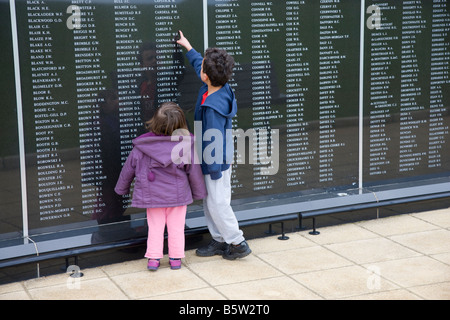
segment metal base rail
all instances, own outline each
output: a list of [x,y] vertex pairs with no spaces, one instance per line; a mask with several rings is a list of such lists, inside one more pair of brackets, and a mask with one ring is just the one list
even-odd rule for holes
[[[304,230],[303,223],[303,219],[308,218],[312,218],[312,231],[308,232],[312,235],[316,235],[320,234],[316,227],[316,217],[331,214],[383,207],[407,203],[431,200],[441,198],[450,197],[450,191],[442,193],[386,200],[360,204],[343,206],[305,212],[299,212],[280,215],[259,219],[239,221],[241,227],[265,224],[269,224],[269,229],[265,234],[273,234],[272,225],[280,223],[281,227],[281,236],[277,238],[280,240],[287,240],[290,238],[285,235],[284,225],[284,221],[294,220],[298,220],[297,230]],[[96,245],[76,248],[29,256],[2,261],[0,261],[0,268],[10,267],[23,264],[38,263],[41,261],[45,261],[54,259],[65,258],[67,266],[69,258],[75,258],[76,262],[79,256],[83,254],[141,245],[146,244],[146,237],[137,238]],[[193,229],[186,229],[186,235],[193,235],[207,232],[207,226]]]
[[35,263],[42,261],[51,260],[61,258],[66,258],[66,263],[70,257],[75,258],[82,254],[108,250],[118,248],[129,247],[139,245],[145,242],[147,238],[137,238],[124,241],[109,243],[101,245],[88,246],[80,248],[69,249],[42,254],[17,258],[12,259],[0,262],[0,268],[10,267],[22,264]]
[[321,233],[316,230],[316,217],[326,215],[344,212],[348,212],[373,208],[377,208],[401,204],[431,200],[435,199],[442,198],[450,197],[450,192],[446,192],[442,193],[429,195],[418,196],[395,199],[391,199],[367,203],[337,207],[298,213],[298,217],[299,223],[298,229],[302,229],[302,222],[303,218],[312,218],[313,224],[313,230],[309,233],[312,235],[317,235]]

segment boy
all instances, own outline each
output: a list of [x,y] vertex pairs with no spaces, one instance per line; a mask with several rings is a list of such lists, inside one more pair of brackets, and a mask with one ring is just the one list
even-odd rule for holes
[[251,251],[239,227],[238,222],[231,206],[231,169],[230,162],[225,159],[233,157],[233,143],[227,145],[226,130],[231,128],[231,122],[237,111],[237,105],[234,93],[227,82],[231,78],[235,60],[224,50],[216,48],[210,48],[206,50],[204,59],[191,45],[180,30],[180,37],[177,43],[184,47],[188,52],[186,56],[204,84],[200,89],[195,108],[194,121],[201,121],[202,127],[202,138],[209,129],[214,129],[210,132],[221,132],[222,142],[222,159],[217,161],[216,156],[220,154],[219,150],[214,150],[214,159],[208,159],[204,157],[205,150],[213,141],[202,141],[202,161],[201,165],[204,176],[208,194],[204,202],[204,208],[207,225],[213,239],[207,246],[197,249],[196,254],[202,256],[222,255],[224,259],[232,260],[250,255]]

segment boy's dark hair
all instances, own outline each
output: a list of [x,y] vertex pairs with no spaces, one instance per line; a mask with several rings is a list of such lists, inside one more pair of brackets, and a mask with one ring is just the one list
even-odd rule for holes
[[203,63],[203,72],[207,74],[213,86],[222,86],[226,84],[231,78],[233,73],[233,69],[235,64],[234,58],[226,52],[226,50],[218,48],[208,48],[205,52],[205,57]]
[[180,107],[174,102],[163,102],[160,106],[155,113],[151,120],[146,122],[146,128],[154,133],[158,135],[172,135],[173,132],[178,129],[183,129],[188,130],[186,119],[184,113]]

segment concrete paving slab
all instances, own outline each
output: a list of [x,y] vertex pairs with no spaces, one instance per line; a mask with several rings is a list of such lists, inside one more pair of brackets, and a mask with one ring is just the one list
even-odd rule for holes
[[441,283],[448,283],[450,280],[450,266],[427,256],[416,257],[379,262],[375,264],[368,265],[365,267],[376,266],[379,270],[380,276],[402,287],[406,288],[423,285],[427,285]]
[[256,300],[319,300],[323,298],[305,287],[290,277],[286,276],[250,281],[227,285],[219,286],[216,288],[219,291],[230,300],[249,300],[247,299]]
[[429,211],[419,213],[411,214],[414,217],[419,218],[430,223],[432,223],[442,228],[450,228],[450,208],[445,208],[447,209],[444,209]]
[[169,268],[160,268],[157,272],[152,272],[147,270],[131,273],[127,273],[111,277],[112,281],[125,292],[130,299],[142,299],[160,295],[169,294],[208,287],[208,284],[197,276],[190,270],[187,268],[183,268],[179,270],[172,270]]
[[378,293],[382,291],[387,291],[397,289],[398,286],[380,277],[373,280],[373,274],[371,270],[360,266],[353,265],[340,268],[322,270],[294,275],[292,277],[314,292],[322,296],[326,299],[338,299],[372,293]]
[[87,300],[85,299],[94,300],[123,300],[128,298],[121,289],[117,286],[108,278],[101,278],[89,280],[84,279],[77,282],[73,279],[69,279],[65,284],[40,287],[27,290],[33,300]]
[[293,274],[340,267],[351,265],[354,263],[321,246],[313,246],[315,247],[310,247],[270,253],[260,254],[259,257],[274,267],[286,274]]
[[378,238],[376,239],[371,239],[354,241],[327,245],[325,247],[334,252],[357,264],[374,263],[374,262],[390,260],[416,256],[421,255],[413,250],[407,248],[391,240],[384,238]]
[[446,253],[450,252],[450,230],[441,229],[441,230],[426,231],[394,236],[389,238],[407,247],[426,255],[433,254]]
[[401,216],[394,216],[381,219],[377,219],[366,221],[356,223],[357,225],[373,232],[380,235],[385,236],[389,236],[423,231],[436,230],[441,228],[422,219],[417,218],[413,215],[403,215]]
[[450,208],[420,213],[407,214],[374,220],[356,222],[320,228],[320,236],[309,235],[308,230],[288,233],[289,240],[279,241],[277,235],[247,241],[254,252],[244,259],[233,261],[224,260],[221,256],[197,257],[194,250],[187,251],[181,270],[171,270],[167,256],[161,260],[161,268],[153,273],[146,269],[147,262],[145,258],[80,270],[85,275],[81,278],[73,279],[66,273],[0,285],[0,300],[60,300],[97,299],[106,300],[121,299],[178,300],[182,299],[193,300],[273,300],[368,299],[372,300],[401,299],[411,300],[420,299],[450,299]]
[[279,271],[274,268],[260,259],[255,255],[250,255],[243,259],[230,261],[225,259],[217,260],[212,260],[205,262],[198,262],[189,264],[189,267],[193,272],[213,286],[242,282],[273,277],[282,275]]

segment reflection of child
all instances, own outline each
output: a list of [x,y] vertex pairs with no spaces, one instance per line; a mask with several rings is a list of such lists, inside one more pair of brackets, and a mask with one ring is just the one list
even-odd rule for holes
[[[129,216],[124,216],[125,209],[123,203],[123,198],[113,191],[121,170],[121,155],[120,144],[117,143],[120,139],[119,99],[116,90],[109,89],[100,92],[98,95],[98,104],[100,108],[99,119],[100,134],[101,166],[102,170],[101,175],[105,177],[102,182],[101,191],[101,195],[98,199],[94,213],[92,218],[97,220],[98,224],[103,224],[122,221],[129,220]],[[103,232],[101,228],[99,232]]]
[[[115,189],[118,194],[128,194],[133,178],[136,178],[131,206],[142,208],[147,208],[148,236],[146,256],[148,260],[148,270],[157,270],[160,264],[159,260],[163,257],[164,231],[167,224],[170,265],[172,269],[179,269],[181,265],[181,260],[184,256],[185,239],[184,232],[187,205],[192,203],[194,199],[202,199],[207,195],[200,166],[192,159],[184,158],[186,163],[182,162],[182,158],[173,159],[176,155],[172,155],[172,151],[181,142],[173,140],[172,134],[177,136],[180,131],[187,134],[186,120],[180,107],[175,102],[166,102],[159,107],[151,120],[147,123],[151,131],[133,140],[133,148],[123,167]],[[194,145],[194,139],[186,139],[191,141],[191,155],[195,156]]]
[[[204,202],[204,208],[207,225],[213,239],[208,246],[196,250],[198,256],[211,256],[219,253],[225,258],[230,260],[247,256],[251,251],[239,227],[238,222],[231,206],[231,168],[229,158],[233,157],[233,144],[227,145],[226,130],[232,129],[232,118],[236,115],[237,107],[234,93],[227,82],[232,76],[234,60],[224,49],[212,48],[206,50],[204,59],[191,45],[180,30],[180,39],[176,42],[186,48],[188,52],[186,56],[194,68],[203,83],[199,93],[195,109],[194,120],[202,122],[202,134],[211,129],[222,134],[223,158],[218,161],[202,158],[202,171],[205,176],[205,181],[208,194]],[[202,157],[204,152],[212,141],[202,141]]]
[[138,89],[141,101],[141,118],[145,124],[145,122],[152,118],[158,104],[157,93],[157,60],[156,45],[152,43],[144,43],[140,48],[138,57],[142,70],[142,74],[138,81]]
[[[141,118],[144,124],[150,120],[153,116],[158,106],[164,101],[177,99],[176,90],[184,76],[184,58],[180,49],[173,42],[173,54],[171,58],[165,58],[165,55],[158,54],[156,43],[146,42],[140,46],[137,58],[139,62],[142,73],[137,80],[136,94],[140,96]],[[161,72],[172,75],[170,84],[158,82],[157,75]],[[173,69],[170,73],[167,69],[162,70],[161,68],[167,68],[169,61]],[[162,89],[168,89],[168,85],[170,87],[169,91]]]

